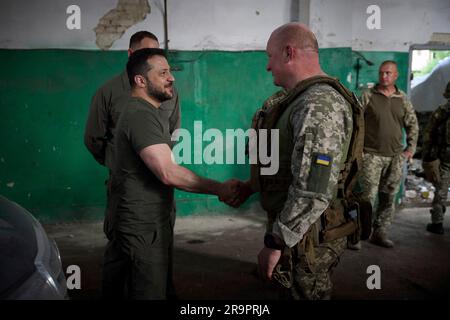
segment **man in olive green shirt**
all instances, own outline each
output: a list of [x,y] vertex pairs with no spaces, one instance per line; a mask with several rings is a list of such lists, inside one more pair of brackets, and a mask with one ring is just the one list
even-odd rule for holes
[[172,159],[171,149],[172,145],[168,119],[161,113],[162,102],[173,98],[173,78],[163,50],[159,49],[142,49],[133,53],[127,64],[127,71],[131,87],[131,97],[124,101],[123,112],[116,129],[116,147],[114,172],[113,193],[118,195],[118,202],[111,218],[111,237],[106,249],[103,272],[103,295],[108,298],[147,299],[170,299],[171,282],[171,269],[173,238],[173,187],[189,192],[218,195],[221,201],[230,202],[237,196],[239,181],[233,180],[223,183],[200,177],[187,169],[176,164]]
[[[114,142],[115,131],[119,117],[123,111],[124,104],[122,103],[130,94],[131,90],[130,85],[126,71],[123,72],[107,82],[98,89],[92,100],[86,125],[84,137],[84,142],[87,148],[99,164],[106,166],[109,170],[109,177],[107,183],[107,202],[104,229],[105,233],[109,238],[110,234],[109,218],[116,202],[115,197],[111,192],[112,173],[114,165],[114,155],[115,151]],[[146,31],[139,31],[131,36],[128,52],[128,56],[138,49],[147,48],[159,48],[159,42],[157,37],[153,33]],[[174,97],[164,102],[161,107],[161,112],[163,116],[169,119],[170,129],[170,133],[179,128],[181,120],[178,96],[174,91]]]
[[[363,191],[363,196],[374,205],[375,200],[378,194],[378,203],[373,222],[373,229],[370,241],[377,245],[388,248],[393,247],[394,243],[387,236],[387,229],[393,220],[394,210],[394,200],[399,188],[402,176],[404,161],[412,158],[415,152],[418,136],[418,123],[414,108],[404,92],[398,89],[395,83],[398,77],[397,64],[393,61],[385,61],[379,66],[379,83],[373,88],[363,93],[361,100],[365,111],[365,139],[364,144],[363,167],[361,178],[361,184]],[[403,144],[403,128],[406,132],[406,148]],[[354,249],[360,249],[360,244],[350,247]]]

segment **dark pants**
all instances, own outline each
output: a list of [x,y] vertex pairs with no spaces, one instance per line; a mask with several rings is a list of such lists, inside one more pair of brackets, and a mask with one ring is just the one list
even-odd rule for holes
[[103,298],[108,299],[170,299],[175,297],[173,282],[173,231],[175,220],[175,208],[170,214],[170,218],[166,220],[167,222],[153,225],[146,231],[141,230],[135,233],[123,232],[115,230],[111,233],[111,238],[108,243],[106,248],[104,257],[102,290]]
[[108,240],[112,240],[113,217],[114,211],[118,203],[119,198],[115,192],[113,192],[114,190],[113,184],[114,182],[113,176],[111,171],[109,171],[109,175],[108,180],[105,181],[106,189],[106,205],[104,222],[103,226],[103,230]]

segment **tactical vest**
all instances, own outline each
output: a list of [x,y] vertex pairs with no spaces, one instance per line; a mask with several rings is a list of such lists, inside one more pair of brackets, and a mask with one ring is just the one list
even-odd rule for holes
[[450,163],[450,100],[445,105],[439,106],[437,110],[431,115],[437,119],[430,120],[425,132],[425,139],[423,147],[423,161],[430,163],[435,160],[439,159],[441,162]]
[[[289,119],[295,104],[292,102],[311,86],[318,83],[328,84],[336,90],[348,101],[352,108],[353,120],[353,129],[350,144],[346,146],[347,152],[347,157],[344,156],[345,161],[341,165],[341,171],[335,195],[342,198],[350,196],[356,180],[356,174],[362,166],[362,152],[364,141],[364,133],[363,110],[355,95],[347,89],[336,79],[325,76],[316,76],[300,82],[294,89],[287,92],[281,91],[267,99],[262,108],[255,113],[252,123],[252,127],[258,131],[260,129],[279,129],[280,138],[279,141],[279,158],[280,162],[278,171],[274,176],[260,175],[261,163],[252,165],[251,174],[252,187],[261,192],[264,209],[268,211],[281,211],[287,196],[288,189],[292,181],[291,164],[291,157],[294,145],[292,130]],[[263,200],[268,198],[273,200]],[[270,138],[268,142],[270,144]]]
[[[294,250],[307,257],[308,264],[314,260],[314,248],[318,243],[332,241],[344,237],[350,237],[351,242],[356,243],[360,238],[367,239],[371,230],[371,204],[361,202],[353,193],[358,173],[362,167],[362,154],[364,143],[364,115],[363,108],[354,94],[343,86],[337,79],[325,76],[316,76],[300,82],[296,87],[289,91],[282,91],[278,92],[266,100],[262,108],[255,113],[252,123],[252,127],[257,130],[262,129],[279,129],[280,136],[279,143],[279,170],[274,176],[260,176],[261,162],[251,166],[251,182],[253,189],[261,192],[261,202],[268,215],[268,229],[270,230],[277,216],[281,211],[287,198],[288,189],[293,179],[291,171],[291,158],[294,146],[292,128],[289,120],[295,103],[291,103],[311,86],[318,83],[329,85],[341,94],[350,105],[352,110],[353,126],[352,134],[349,144],[345,146],[343,161],[340,165],[341,169],[333,196],[333,200],[317,222],[311,226],[309,230]],[[284,286],[290,287],[292,280],[292,262],[291,257],[292,249],[286,248],[281,259],[274,272],[274,278]],[[360,212],[362,208],[365,212],[363,228]],[[358,212],[357,217],[348,217],[352,210]],[[270,146],[266,149],[271,150]]]

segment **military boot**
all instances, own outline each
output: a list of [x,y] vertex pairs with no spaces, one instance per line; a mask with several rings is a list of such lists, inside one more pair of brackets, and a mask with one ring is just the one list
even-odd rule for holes
[[444,234],[443,224],[441,223],[429,223],[431,224],[427,224],[426,230],[433,233],[438,234]]
[[370,237],[369,241],[374,244],[380,246],[387,248],[392,248],[394,245],[393,241],[389,240],[387,236],[386,232],[384,228],[375,228],[372,233]]

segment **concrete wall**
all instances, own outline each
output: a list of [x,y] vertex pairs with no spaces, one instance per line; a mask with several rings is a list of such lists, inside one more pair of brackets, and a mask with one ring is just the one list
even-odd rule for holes
[[[395,51],[408,52],[410,44],[419,44],[429,42],[433,33],[450,33],[450,2],[446,0],[376,0],[312,0],[308,1],[294,0],[168,0],[168,16],[169,48],[175,50],[264,50],[269,33],[276,27],[293,19],[297,19],[309,8],[308,16],[311,28],[317,35],[320,46],[325,48],[342,47],[351,47],[355,50],[372,51]],[[98,49],[95,29],[102,22],[102,18],[111,20],[111,28],[100,28],[100,33],[107,37],[112,28],[119,34],[111,47],[114,51],[127,49],[129,36],[140,29],[152,30],[160,39],[164,41],[163,14],[163,0],[104,0],[100,1],[80,0],[16,0],[0,3],[0,19],[2,26],[0,30],[0,48],[45,48]],[[67,30],[66,21],[72,15],[65,12],[70,5],[76,5],[80,8],[81,30]],[[367,21],[372,14],[366,12],[369,5],[377,5],[380,10],[380,29],[370,30],[367,26]]]
[[[130,18],[134,13],[148,10],[143,0],[104,0],[100,1],[80,0],[75,1],[69,0],[54,1],[50,0],[18,0],[1,4],[0,18],[3,28],[0,29],[0,46],[4,48],[59,48],[82,49],[98,49],[95,29],[106,14],[114,20],[112,25],[122,31],[122,26],[130,24]],[[288,21],[291,7],[290,0],[229,0],[225,1],[211,0],[168,0],[168,11],[169,49],[177,50],[263,50],[269,34],[276,27]],[[150,11],[143,20],[135,19],[136,24],[129,27],[112,46],[111,50],[123,50],[128,48],[128,40],[134,32],[145,29],[152,30],[164,43],[163,0],[148,0]],[[70,4],[78,5],[81,12],[81,30],[67,30],[66,21],[70,15],[65,12]]]

